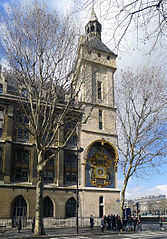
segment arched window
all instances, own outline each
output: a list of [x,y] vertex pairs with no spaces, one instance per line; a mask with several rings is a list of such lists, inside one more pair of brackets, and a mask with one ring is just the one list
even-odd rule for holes
[[13,217],[18,217],[22,216],[20,217],[25,216],[26,218],[27,214],[27,204],[24,198],[20,195],[21,196],[19,196],[14,199],[13,206]]
[[24,198],[22,198],[24,197],[20,195],[18,196],[14,199],[14,200],[12,204],[12,226],[15,227],[16,227],[16,221],[18,220],[18,216],[20,218],[21,216],[22,220],[23,223],[25,218],[26,220],[27,216],[27,204]]
[[3,126],[4,114],[3,110],[0,109],[0,138],[2,136],[3,132]]
[[95,29],[94,25],[91,25],[91,31],[92,33]]
[[4,93],[3,92],[3,86],[4,85],[0,84],[0,94]]
[[50,198],[49,197],[45,197],[43,200],[43,216],[46,217],[53,217],[53,204]]
[[100,196],[99,199],[99,216],[100,218],[103,217],[103,213],[104,215],[103,210],[103,205],[104,207],[103,200],[103,196]]
[[103,196],[100,196],[99,201],[100,204],[104,203],[103,202]]
[[76,202],[74,198],[72,198],[68,199],[68,201],[66,203],[66,218],[75,217],[76,211]]

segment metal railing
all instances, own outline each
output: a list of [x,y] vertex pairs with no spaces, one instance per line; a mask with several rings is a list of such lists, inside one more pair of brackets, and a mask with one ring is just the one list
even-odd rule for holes
[[[49,229],[54,228],[65,228],[76,227],[76,218],[74,217],[65,219],[59,218],[48,217],[43,219],[44,223],[44,227]],[[16,228],[16,224],[17,218],[0,218],[0,226],[5,226],[6,228],[6,230],[10,230],[14,228]],[[31,218],[21,217],[22,224],[22,228],[25,229],[31,229],[32,227],[32,223],[33,219]],[[78,221],[78,226],[81,227],[89,227],[90,223],[90,219],[88,218],[79,218]],[[99,226],[100,224],[100,219],[98,218],[94,218],[94,226]]]

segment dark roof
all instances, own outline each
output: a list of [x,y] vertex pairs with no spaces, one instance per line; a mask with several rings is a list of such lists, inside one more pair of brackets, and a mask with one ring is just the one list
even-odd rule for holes
[[91,37],[86,41],[86,45],[87,45],[91,47],[95,48],[99,50],[104,51],[111,54],[116,56],[102,41],[96,37]]

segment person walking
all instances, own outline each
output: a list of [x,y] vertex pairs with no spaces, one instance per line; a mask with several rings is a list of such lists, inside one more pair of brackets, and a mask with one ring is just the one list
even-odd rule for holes
[[117,215],[117,221],[116,219],[117,229],[120,234],[121,228],[122,230],[122,225],[121,221],[120,216]]
[[137,221],[137,217],[135,216],[133,216],[133,225],[134,233],[136,231]]
[[18,218],[20,219],[16,222],[17,230],[18,234],[21,230],[22,226],[21,218]]
[[101,219],[101,231],[104,232],[105,224],[104,215]]
[[34,233],[35,225],[35,218],[34,216],[32,223],[32,233]]
[[127,220],[128,226],[128,230],[129,232],[132,231],[132,218],[130,214],[129,213]]
[[111,219],[110,215],[108,215],[107,220],[107,230],[111,230]]
[[116,218],[114,214],[112,217],[112,230],[115,231],[116,229]]
[[90,229],[93,230],[94,228],[94,219],[92,214],[90,217]]
[[163,225],[164,219],[159,217],[159,220],[160,226],[159,230],[164,230]]
[[137,230],[140,231],[142,231],[142,222],[141,215],[139,215],[137,226],[138,224],[138,226]]

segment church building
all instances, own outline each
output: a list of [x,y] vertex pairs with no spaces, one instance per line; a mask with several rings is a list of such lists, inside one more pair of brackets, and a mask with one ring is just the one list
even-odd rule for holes
[[[44,206],[43,211],[44,221],[49,220],[50,227],[54,227],[56,219],[66,219],[75,218],[76,214],[76,183],[78,177],[79,203],[79,220],[88,220],[91,214],[98,219],[104,215],[115,214],[120,214],[120,191],[117,184],[117,165],[118,159],[117,144],[116,121],[116,109],[114,105],[114,74],[116,70],[116,55],[102,42],[101,37],[102,27],[98,20],[93,8],[91,16],[85,28],[85,35],[80,37],[77,62],[79,69],[78,77],[85,80],[81,87],[79,98],[84,104],[85,116],[88,112],[92,112],[86,123],[80,127],[77,142],[78,146],[82,148],[82,152],[76,153],[73,146],[76,144],[76,135],[72,136],[69,143],[64,151],[59,153],[57,157],[49,163],[44,172],[44,197],[43,202]],[[34,147],[31,141],[25,137],[25,133],[19,126],[21,122],[28,123],[22,114],[18,116],[14,106],[16,92],[14,80],[9,77],[5,79],[5,75],[1,74],[0,81],[0,220],[4,218],[10,227],[15,226],[16,218],[21,217],[25,224],[33,218],[35,213],[36,165],[34,161]]]

